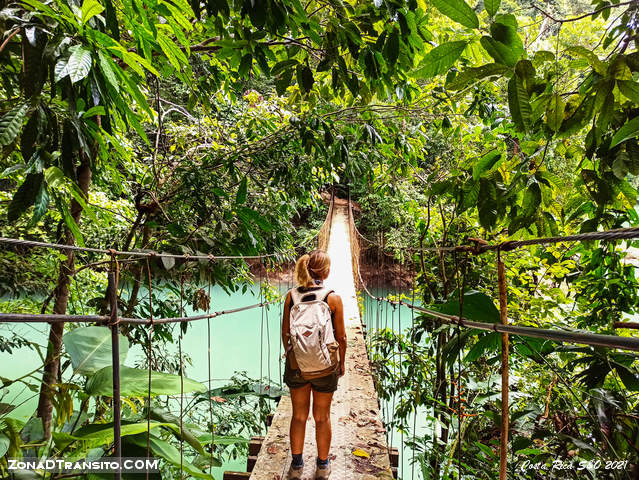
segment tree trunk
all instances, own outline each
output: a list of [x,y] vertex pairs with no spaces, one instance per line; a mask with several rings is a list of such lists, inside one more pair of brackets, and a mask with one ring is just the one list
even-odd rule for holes
[[[45,439],[50,439],[53,413],[52,397],[55,393],[54,386],[58,380],[64,323],[53,323],[50,327],[49,337],[37,412],[38,417],[42,419]],[[60,268],[55,294],[53,314],[66,314],[70,290],[71,274],[74,268],[75,259],[73,250],[65,250],[66,259],[61,261]],[[87,155],[82,155],[82,162],[77,170],[78,185],[86,198],[90,186],[92,173]],[[71,216],[77,224],[82,212],[82,207],[77,201],[72,200],[70,209]],[[64,245],[74,245],[75,239],[69,228],[64,228]]]

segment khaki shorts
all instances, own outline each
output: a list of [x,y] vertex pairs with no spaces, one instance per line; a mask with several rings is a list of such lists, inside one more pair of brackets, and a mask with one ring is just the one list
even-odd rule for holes
[[289,362],[288,355],[285,364],[284,377],[283,375],[284,383],[291,389],[300,388],[310,384],[312,390],[321,393],[334,393],[337,389],[339,376],[337,370],[323,377],[307,380],[303,378],[300,370],[291,368]]

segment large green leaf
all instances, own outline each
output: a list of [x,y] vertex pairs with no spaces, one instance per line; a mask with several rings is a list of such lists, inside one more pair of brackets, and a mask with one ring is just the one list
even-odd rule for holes
[[28,110],[28,104],[21,104],[8,111],[0,120],[0,146],[10,145],[18,135],[21,129],[25,117]]
[[66,66],[66,69],[72,83],[79,82],[87,76],[91,69],[92,59],[90,51],[79,45],[75,45],[69,49],[71,53]]
[[97,0],[84,0],[82,6],[81,10],[82,18],[82,25],[86,24],[90,19],[96,15],[99,15],[104,9],[101,3]]
[[399,32],[396,28],[390,34],[386,40],[384,47],[384,54],[386,62],[392,67],[396,62],[399,55],[399,49],[400,45]]
[[639,105],[639,83],[629,80],[618,80],[617,85],[621,93],[626,97],[635,103]]
[[15,193],[7,209],[7,217],[10,223],[16,220],[29,208],[34,205],[43,186],[44,180],[44,174],[40,172],[41,173],[29,173]]
[[639,117],[635,117],[624,125],[616,132],[611,141],[610,148],[612,148],[625,141],[635,137],[639,135]]
[[241,182],[238,188],[238,190],[236,196],[236,204],[241,205],[245,203],[246,203],[247,197],[247,193],[248,177],[244,177]]
[[[469,291],[463,294],[463,317],[470,320],[488,323],[497,323],[501,321],[499,311],[495,306],[492,299],[482,292],[476,291]],[[458,297],[458,293],[454,293],[448,302],[430,307],[434,310],[451,315],[459,315],[460,308]]]
[[[185,441],[201,454],[205,454],[202,444],[191,430],[183,424],[181,430],[179,429],[180,419],[176,416],[165,410],[156,408],[152,408],[150,414],[151,419],[164,423],[172,423],[179,427],[178,428],[174,432],[177,438],[181,438]],[[209,438],[209,444],[210,442],[210,436]]]
[[[122,397],[138,396],[143,397],[147,396],[148,392],[148,371],[146,370],[120,366],[120,388]],[[113,386],[112,382],[113,370],[110,365],[96,372],[88,381],[86,387],[86,391],[89,395],[96,396],[100,395],[109,397],[113,395]],[[151,395],[174,395],[180,393],[180,376],[158,372],[152,372],[151,377]],[[183,388],[185,393],[205,391],[206,387],[201,383],[185,377],[183,380]]]
[[490,16],[495,16],[495,15],[499,8],[501,3],[501,0],[484,0],[484,5],[485,9]]
[[518,34],[518,26],[516,18],[509,13],[504,15],[498,15],[490,27],[491,36],[483,36],[480,40],[481,45],[496,62],[513,67],[521,57],[524,51],[523,43]]
[[[75,441],[80,441],[84,442],[86,447],[89,448],[112,443],[114,439],[113,422],[100,424],[96,423],[87,425],[78,429],[71,435],[65,433],[59,434],[54,433],[53,436],[59,446],[63,447]],[[121,436],[125,436],[136,435],[147,431],[147,428],[153,429],[160,427],[166,427],[175,430],[180,428],[169,422],[150,422],[149,424],[146,421],[134,423],[123,422],[121,426]]]
[[516,127],[521,131],[527,131],[530,127],[532,115],[532,110],[528,94],[524,85],[522,78],[515,74],[508,83],[508,99],[510,112]]
[[456,61],[464,50],[467,44],[464,40],[444,43],[440,45],[428,52],[424,58],[421,64],[412,74],[418,78],[429,78],[447,72]]
[[205,444],[210,444],[213,439],[214,445],[224,445],[245,444],[249,444],[249,439],[244,437],[234,436],[226,436],[212,435],[209,433],[201,434],[197,436],[200,443]]
[[536,214],[537,210],[541,203],[541,192],[539,184],[535,182],[530,184],[524,193],[524,197],[522,203],[522,216],[527,218],[531,217]]
[[548,103],[546,113],[546,122],[548,126],[552,131],[557,132],[560,128],[564,118],[565,104],[562,97],[558,94],[554,94]]
[[36,225],[37,223],[44,215],[47,212],[49,203],[49,197],[46,186],[45,187],[44,182],[41,186],[39,191],[35,198],[34,207],[32,218],[29,225],[32,226]]
[[5,434],[1,433],[0,434],[0,458],[4,457],[8,450],[10,445],[10,440]]
[[481,157],[473,167],[473,178],[476,180],[487,171],[491,170],[498,161],[501,160],[502,156],[501,152],[497,150],[494,150],[487,153]]
[[457,74],[453,80],[446,84],[447,89],[455,91],[464,89],[476,82],[480,80],[495,76],[503,76],[512,71],[508,66],[496,63],[491,63],[477,67],[473,67],[467,68]]
[[484,36],[480,39],[480,43],[486,51],[497,63],[513,67],[519,58],[513,50],[488,36]]
[[[150,442],[150,449],[154,456],[160,457],[172,464],[183,469],[187,473],[194,477],[215,480],[210,474],[205,473],[183,458],[181,459],[180,451],[175,447],[167,442],[159,438],[154,435],[150,435],[149,444]],[[134,444],[146,448],[148,439],[146,435],[138,435],[127,439]]]
[[[103,326],[90,326],[77,328],[67,333],[62,337],[66,352],[70,355],[75,372],[85,375],[91,375],[99,370],[112,364],[112,350],[111,346],[112,336],[111,330],[107,327]],[[119,345],[120,363],[123,364],[128,353],[129,345],[128,339],[124,335],[119,335]]]
[[495,332],[491,332],[480,336],[479,339],[468,352],[464,358],[464,362],[473,362],[483,355],[487,351],[494,351],[499,348],[501,337],[501,333]]
[[468,28],[474,29],[479,27],[479,21],[477,16],[472,8],[462,0],[431,0],[433,5],[442,13],[454,21],[459,23]]
[[618,374],[627,390],[636,392],[639,391],[639,376],[636,371],[634,371],[622,364],[617,362],[612,362]]
[[570,46],[566,51],[570,54],[586,59],[592,68],[600,75],[605,76],[607,71],[607,66],[599,58],[594,52],[582,46]]

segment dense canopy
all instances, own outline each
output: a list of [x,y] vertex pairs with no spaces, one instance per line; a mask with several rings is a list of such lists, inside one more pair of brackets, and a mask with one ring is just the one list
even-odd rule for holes
[[[373,0],[0,0],[0,236],[124,251],[143,250],[205,256],[274,255],[251,261],[188,262],[165,257],[119,264],[119,309],[124,317],[181,316],[183,299],[196,311],[209,309],[210,284],[241,292],[310,246],[325,216],[328,193],[354,199],[361,239],[363,280],[396,296],[456,312],[462,299],[468,318],[498,322],[495,255],[450,254],[429,248],[590,232],[638,225],[639,125],[639,2],[614,0]],[[495,478],[499,427],[499,334],[451,328],[419,314],[407,331],[379,328],[371,343],[380,396],[393,408],[388,424],[404,433],[416,467],[402,478]],[[605,462],[569,473],[575,478],[635,478],[639,469],[639,362],[633,352],[512,337],[511,342],[511,478],[537,478],[534,469],[515,468],[523,462]],[[629,325],[639,306],[632,241],[591,241],[528,247],[506,254],[509,319],[519,325],[632,336]],[[48,452],[68,454],[109,447],[108,351],[77,369],[83,351],[107,341],[103,331],[58,322],[50,326],[48,345],[39,346],[23,335],[2,329],[0,352],[31,348],[41,353],[43,366],[26,379],[1,378],[5,387],[21,381],[37,392],[39,431],[6,415],[17,406],[0,402],[0,472],[6,473],[6,458],[33,452],[43,437]],[[233,405],[191,419],[186,434],[162,397],[174,391],[183,360],[168,349],[189,326],[157,325],[152,345],[143,326],[122,327],[128,345],[159,351],[154,364],[124,372],[133,388],[143,368],[154,368],[157,398],[147,404],[134,387],[126,396],[126,447],[137,453],[146,448],[147,414],[153,412],[156,455],[165,457],[176,475],[176,438],[181,436],[193,455],[183,475],[204,478],[212,466],[246,451],[238,432],[259,433],[269,396],[251,389],[252,379],[237,377],[230,388],[206,392]],[[107,256],[1,245],[0,311],[6,313],[107,314]],[[425,417],[433,429],[414,432],[414,412]],[[166,293],[154,295],[146,282],[151,275]],[[222,439],[213,447],[207,433],[215,424]],[[262,295],[277,296],[276,287],[262,281]]]

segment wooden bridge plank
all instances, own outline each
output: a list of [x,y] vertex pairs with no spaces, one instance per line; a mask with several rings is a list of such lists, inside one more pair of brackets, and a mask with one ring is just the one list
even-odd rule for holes
[[[372,380],[370,363],[367,357],[353,278],[346,210],[336,205],[328,250],[331,260],[331,274],[325,282],[343,298],[348,343],[345,375],[340,380],[338,389],[334,396],[331,414],[333,436],[331,449],[332,473],[331,478],[338,480],[354,479],[358,480],[393,479],[384,427],[380,419],[378,400]],[[291,460],[288,435],[292,410],[289,396],[283,396],[279,404],[250,477],[251,480],[284,480]],[[313,479],[316,453],[314,421],[311,414],[307,422],[304,453],[305,468],[303,479]],[[357,449],[364,451],[369,457],[356,456],[352,452]]]

